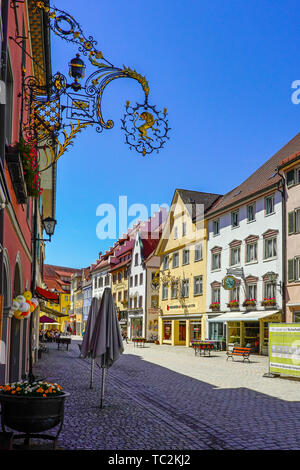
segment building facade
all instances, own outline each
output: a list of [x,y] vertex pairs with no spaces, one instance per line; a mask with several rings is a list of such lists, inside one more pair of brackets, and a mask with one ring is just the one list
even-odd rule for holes
[[207,215],[209,226],[207,262],[207,286],[208,338],[217,340],[226,337],[226,343],[233,343],[243,346],[248,345],[261,354],[268,354],[268,326],[270,322],[279,322],[285,319],[284,287],[285,269],[283,258],[286,248],[283,232],[283,199],[282,180],[276,169],[284,157],[294,153],[300,144],[300,136],[298,135],[272,157],[245,181],[216,202]]
[[159,324],[159,342],[174,345],[190,346],[191,342],[198,339],[205,339],[206,335],[206,256],[207,228],[205,220],[205,213],[220,196],[215,194],[177,189],[173,197],[167,221],[157,248],[155,252],[161,259],[159,278],[159,305],[160,309]]
[[284,176],[286,208],[285,209],[285,227],[286,249],[286,254],[284,258],[286,273],[286,322],[300,322],[300,153],[297,152],[282,161],[279,167]]

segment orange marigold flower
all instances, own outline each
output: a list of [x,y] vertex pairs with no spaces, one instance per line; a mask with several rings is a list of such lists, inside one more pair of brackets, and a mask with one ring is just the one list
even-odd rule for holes
[[47,397],[47,395],[45,394],[41,395],[44,397]]

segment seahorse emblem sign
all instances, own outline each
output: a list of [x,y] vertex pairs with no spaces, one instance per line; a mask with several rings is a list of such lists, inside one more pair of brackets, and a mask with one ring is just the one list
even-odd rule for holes
[[[155,123],[155,122],[159,121],[156,118],[155,120],[153,116],[150,112],[146,111],[145,111],[140,114],[140,115],[136,112],[134,113],[136,116],[134,123],[135,128],[138,130],[142,139],[147,140],[145,139],[153,140],[152,138],[147,135],[147,130],[151,129],[155,131],[159,131],[160,130],[153,127]],[[145,121],[145,123],[138,127],[135,125],[136,121],[140,118],[143,121]]]

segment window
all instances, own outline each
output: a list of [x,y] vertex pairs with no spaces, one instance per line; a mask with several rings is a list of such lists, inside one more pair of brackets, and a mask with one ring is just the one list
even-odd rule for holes
[[235,211],[231,213],[231,220],[232,228],[238,227],[239,225],[239,212],[237,211]]
[[99,280],[99,287],[103,287],[103,277],[100,277]]
[[129,291],[125,290],[123,295],[123,299],[126,300],[128,299],[128,292]]
[[300,257],[296,257],[292,259],[289,259],[288,262],[288,282],[297,281],[299,281],[300,279]]
[[144,284],[143,283],[143,273],[140,273],[140,285]]
[[240,247],[232,247],[231,249],[231,253],[230,260],[231,266],[239,265],[240,263]]
[[257,298],[257,284],[247,284],[246,289],[246,298],[248,299],[252,299],[256,300]]
[[164,300],[168,299],[168,284],[166,283],[164,283],[162,287],[162,300]]
[[122,280],[122,272],[119,272],[118,275],[118,282],[121,282]]
[[120,292],[122,291],[118,292],[118,301],[120,302],[122,299],[122,292]]
[[105,285],[108,286],[110,281],[109,275],[106,275],[105,280]]
[[247,206],[247,218],[248,222],[251,222],[255,220],[255,204],[252,204]]
[[189,249],[183,249],[183,257],[182,264],[184,265],[189,264]]
[[266,259],[273,258],[277,256],[277,238],[269,238],[265,239],[265,247],[264,254],[265,254],[264,258]]
[[300,231],[300,209],[297,209],[288,213],[288,234],[290,235],[294,233],[299,233]]
[[138,284],[138,275],[135,275],[135,281],[134,285],[137,286]]
[[113,276],[113,284],[115,284],[117,280],[117,276],[115,273]]
[[222,269],[221,268],[221,253],[212,253],[212,270]]
[[142,308],[143,302],[143,296],[139,296],[139,308]]
[[246,246],[246,263],[251,263],[249,262],[257,261],[257,242],[253,243],[248,243]]
[[213,288],[212,289],[212,303],[220,303],[220,287],[215,287]]
[[182,297],[188,297],[189,295],[189,281],[188,279],[184,279],[183,281],[182,279],[181,289],[182,293]]
[[273,214],[275,211],[274,196],[269,196],[265,198],[265,214],[268,215]]
[[287,187],[290,187],[296,184],[299,184],[300,182],[300,168],[295,168],[297,169],[290,170],[290,171],[286,173],[286,181]]
[[135,254],[135,266],[139,265],[138,264],[138,254],[139,253]]
[[124,272],[124,279],[127,279],[128,275],[127,271],[127,267]]
[[175,252],[177,253],[173,253],[172,267],[175,268],[179,266],[179,252]]
[[8,55],[7,66],[7,71],[6,94],[6,101],[5,124],[6,142],[8,145],[11,144],[12,140],[12,130],[13,108],[13,101],[14,97],[13,88],[13,75],[11,65],[10,57]]
[[231,290],[230,291],[230,296],[229,294],[230,300],[231,301],[235,301],[239,302],[240,300],[240,286],[235,286],[237,287]]
[[68,301],[69,300],[68,295],[65,295],[65,301]]
[[200,243],[196,245],[195,246],[195,256],[194,260],[195,262],[203,259],[203,253],[202,244]]
[[218,235],[219,233],[220,226],[219,225],[219,219],[215,220],[213,222],[213,235]]
[[194,295],[201,295],[203,292],[203,276],[198,276],[194,277]]
[[171,288],[171,299],[173,299],[177,297],[178,293],[178,282],[174,281],[173,283],[172,281]]
[[133,287],[133,276],[130,276],[130,287]]
[[178,239],[178,227],[174,227],[174,240]]
[[163,269],[165,270],[169,268],[169,255],[165,255],[163,259]]
[[182,225],[182,236],[183,238],[186,234],[186,222],[183,222]]
[[275,300],[276,296],[276,285],[273,283],[269,281],[268,281],[264,283],[264,298],[269,299],[274,298]]

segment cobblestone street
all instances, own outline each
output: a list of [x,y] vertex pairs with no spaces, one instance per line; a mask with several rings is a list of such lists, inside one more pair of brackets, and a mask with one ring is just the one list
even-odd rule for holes
[[58,350],[56,344],[50,344],[49,350],[35,366],[35,375],[59,382],[70,395],[65,404],[65,420],[58,444],[58,449],[149,450],[286,449],[300,449],[300,383],[292,380],[264,378],[263,374],[268,371],[268,357],[252,356],[251,363],[226,361],[225,352],[214,352],[211,357],[195,357],[193,349],[146,344],[145,348],[136,348],[130,343],[125,345],[125,352],[107,373],[104,408],[100,409],[101,370],[95,366],[95,381],[93,390],[89,390],[90,376],[90,360],[79,358],[79,346],[73,340],[70,348]]

